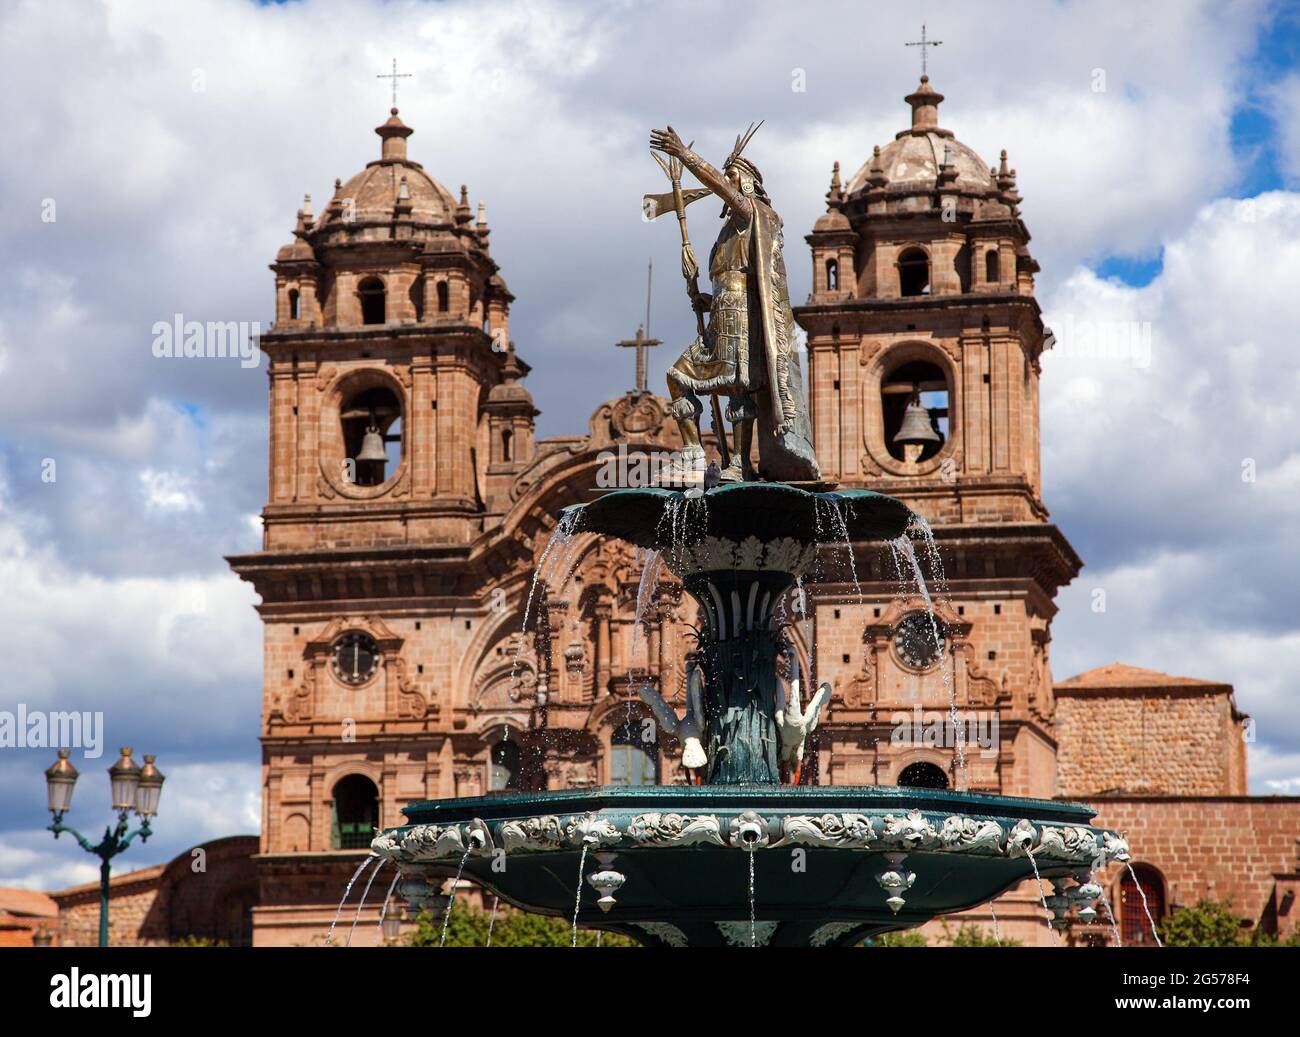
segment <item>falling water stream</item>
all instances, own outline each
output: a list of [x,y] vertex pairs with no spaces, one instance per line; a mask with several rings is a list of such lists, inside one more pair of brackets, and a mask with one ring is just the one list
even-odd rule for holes
[[1131,862],[1126,862],[1126,866],[1139,892],[1145,913],[1153,935],[1158,946],[1163,947],[1156,925],[1150,911],[1145,891],[1132,866]]
[[349,931],[345,946],[349,946],[358,923],[366,900],[374,880],[387,862],[381,857],[371,873],[358,903],[353,923]]
[[382,906],[377,927],[382,939],[383,926],[394,889],[401,877],[401,873],[399,869],[395,873],[388,889]]
[[327,934],[326,945],[331,945],[333,933],[341,914],[343,905],[356,879],[372,860],[376,859],[377,855],[371,853],[360,864],[348,882],[341,898],[333,920]]
[[440,948],[444,946],[447,937],[449,924],[464,866],[470,853],[468,848],[462,855],[459,862],[455,878],[451,888],[450,898],[444,914],[439,946]]
[[1113,910],[1106,895],[1104,885],[1099,883],[1101,890],[1100,898],[1103,905],[1106,909],[1109,924],[1113,938],[1117,947],[1123,947],[1122,940],[1114,915]]
[[490,916],[485,946],[490,947],[497,910],[499,903],[499,897],[494,896],[493,904]]
[[1034,873],[1035,879],[1041,902],[1048,919],[1049,927],[1059,941],[1061,937],[1059,932],[1052,924],[1055,917],[1047,905],[1041,877],[1036,860],[1030,852],[1026,854],[1030,862]]
[[[525,604],[520,631],[521,635],[526,632],[538,586],[543,580],[543,575],[546,570],[547,564],[557,546],[567,547],[575,536],[581,511],[564,512],[551,535],[534,570]],[[519,664],[523,649],[524,639],[522,635],[515,649],[508,686],[514,689]]]
[[993,935],[997,945],[1001,946],[998,918],[992,901],[989,904],[993,928]]
[[577,925],[582,891],[583,875],[588,846],[584,840],[581,851],[578,872],[577,890],[575,897],[575,904],[572,923],[572,934],[571,947],[577,947]]
[[748,892],[749,896],[750,947],[757,947],[756,932],[756,908],[754,852],[751,848],[748,854],[749,860]]

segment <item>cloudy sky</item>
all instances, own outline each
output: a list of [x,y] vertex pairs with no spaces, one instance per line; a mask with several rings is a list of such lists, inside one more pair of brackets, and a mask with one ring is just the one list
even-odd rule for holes
[[[109,746],[157,752],[168,779],[158,837],[118,863],[151,864],[209,837],[257,830],[260,635],[252,591],[227,571],[222,555],[257,548],[266,474],[266,373],[231,361],[155,359],[150,328],[158,320],[271,320],[273,258],[306,191],[322,206],[334,183],[379,154],[374,128],[391,103],[383,73],[396,56],[412,156],[444,183],[487,203],[494,252],[517,299],[512,325],[548,435],[579,430],[594,405],[630,386],[632,357],[611,347],[643,320],[646,261],[657,266],[652,332],[676,344],[688,339],[671,227],[642,223],[637,200],[662,178],[646,152],[647,129],[668,122],[717,158],[751,119],[768,120],[751,147],[785,221],[794,298],[806,295],[809,272],[801,236],[820,212],[833,160],[851,172],[907,122],[921,17],[929,23],[931,81],[946,97],[940,121],[991,162],[1007,147],[1042,270],[1037,293],[1061,343],[1042,365],[1045,499],[1087,566],[1059,600],[1052,655],[1057,679],[1113,660],[1235,683],[1239,705],[1258,720],[1250,774],[1255,793],[1300,793],[1300,713],[1293,706],[1300,653],[1300,353],[1292,313],[1300,280],[1300,12],[1284,3],[1002,3],[896,3],[328,2],[18,0],[0,7],[0,126],[0,400],[0,622],[9,645],[0,708],[103,710],[106,755],[86,762],[70,820],[91,829],[107,820]],[[44,832],[43,750],[0,749],[0,883],[52,887],[95,878],[94,859]],[[656,385],[673,350],[653,358]]]

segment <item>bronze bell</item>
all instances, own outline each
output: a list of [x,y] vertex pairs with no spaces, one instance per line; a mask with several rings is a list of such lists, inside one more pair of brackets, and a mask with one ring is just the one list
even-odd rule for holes
[[372,424],[367,429],[363,439],[361,449],[356,459],[359,462],[384,462],[388,461],[383,438],[376,426]]
[[939,443],[943,438],[933,429],[927,409],[920,403],[919,396],[913,395],[906,408],[900,428],[893,438],[893,443],[901,445]]

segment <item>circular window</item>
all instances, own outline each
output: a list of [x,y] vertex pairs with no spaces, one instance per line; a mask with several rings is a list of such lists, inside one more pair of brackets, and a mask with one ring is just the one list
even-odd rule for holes
[[894,644],[899,657],[908,665],[917,669],[926,669],[934,665],[940,658],[945,648],[944,630],[941,623],[925,612],[913,612],[904,617],[895,629]]
[[374,673],[377,667],[379,656],[377,645],[369,635],[359,632],[353,632],[344,635],[335,642],[332,652],[332,663],[333,671],[337,679],[346,684],[355,686],[365,683]]

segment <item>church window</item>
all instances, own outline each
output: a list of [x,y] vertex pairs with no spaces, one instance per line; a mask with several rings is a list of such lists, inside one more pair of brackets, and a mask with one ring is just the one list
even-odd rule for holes
[[834,259],[827,259],[825,265],[827,290],[833,292],[839,290],[838,269],[838,262]]
[[401,458],[402,422],[401,404],[393,391],[381,385],[356,393],[340,409],[345,455],[349,461],[349,477],[357,486],[374,486],[382,484],[395,472]]
[[439,281],[436,288],[437,304],[438,313],[446,313],[449,311],[449,287],[447,281]]
[[288,294],[289,319],[294,320],[299,320],[299,292],[296,288],[290,290]]
[[619,726],[611,734],[609,785],[653,785],[658,783],[658,743],[653,740],[647,741],[644,736],[653,728],[635,720]]
[[512,433],[510,429],[504,429],[501,434],[502,450],[502,458],[503,462],[510,462],[513,460],[512,451]]
[[999,255],[997,249],[990,249],[985,254],[985,280],[990,284],[996,284],[1000,282],[1000,272]]
[[488,787],[490,791],[514,790],[519,788],[520,766],[520,750],[518,741],[507,739],[492,745],[490,755]]
[[331,843],[333,849],[368,849],[378,829],[379,821],[379,798],[377,788],[373,781],[363,775],[348,775],[335,784],[332,795],[333,801]]
[[933,457],[943,448],[949,437],[949,412],[950,398],[948,382],[942,369],[935,364],[920,359],[901,364],[888,373],[882,381],[881,401],[885,447],[896,460],[912,463],[923,462]]
[[362,320],[363,324],[384,324],[386,319],[385,289],[382,281],[376,277],[369,277],[362,280],[357,289],[361,307]]
[[930,269],[929,258],[924,250],[919,248],[908,248],[900,254],[898,264],[900,283],[900,294],[905,297],[919,296],[930,294]]
[[1148,864],[1134,864],[1131,871],[1126,871],[1121,878],[1119,902],[1122,944],[1126,946],[1153,944],[1154,940],[1148,915],[1158,923],[1166,913],[1164,883],[1158,870]]
[[941,768],[931,762],[918,762],[907,765],[900,773],[896,784],[900,787],[931,789],[945,789],[949,787],[947,776]]

